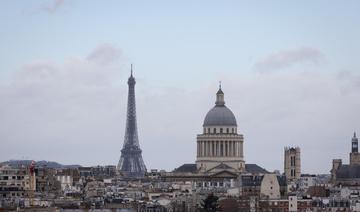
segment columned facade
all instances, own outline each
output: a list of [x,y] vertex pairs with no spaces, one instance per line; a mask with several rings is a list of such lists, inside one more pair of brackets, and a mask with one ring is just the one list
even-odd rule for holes
[[224,97],[221,87],[217,93],[217,97],[215,105],[208,113],[205,118],[203,126],[203,133],[198,135],[197,136],[197,161],[196,159],[197,169],[201,172],[205,172],[210,170],[221,164],[224,164],[240,172],[245,171],[245,165],[243,151],[243,141],[244,143],[243,135],[238,133],[237,125],[235,117],[231,111],[225,106]]

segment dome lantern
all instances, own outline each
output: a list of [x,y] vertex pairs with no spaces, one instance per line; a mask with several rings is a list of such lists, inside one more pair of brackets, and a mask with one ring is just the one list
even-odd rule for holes
[[219,89],[216,95],[216,100],[215,104],[218,106],[224,106],[225,104],[224,98],[224,94],[222,90],[221,89],[221,80],[219,83]]

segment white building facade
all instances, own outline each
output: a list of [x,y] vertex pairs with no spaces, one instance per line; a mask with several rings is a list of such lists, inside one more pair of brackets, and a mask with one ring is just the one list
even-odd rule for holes
[[238,134],[237,122],[234,115],[230,109],[225,106],[224,94],[220,87],[216,95],[216,100],[215,105],[206,115],[203,125],[203,133],[198,135],[197,136],[197,157],[196,164],[199,172],[207,172],[216,167],[223,164],[232,168],[238,172],[242,172],[245,170],[245,166],[243,150],[243,145],[244,139],[242,134]]

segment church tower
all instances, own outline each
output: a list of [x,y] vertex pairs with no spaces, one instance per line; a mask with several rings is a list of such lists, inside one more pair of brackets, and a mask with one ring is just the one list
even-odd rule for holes
[[358,138],[356,137],[356,133],[355,131],[352,139],[351,151],[350,156],[350,165],[360,165],[360,155],[358,151]]
[[229,168],[237,172],[241,172],[245,171],[245,165],[243,151],[243,144],[244,140],[243,135],[238,133],[236,118],[230,109],[225,106],[224,95],[220,85],[216,95],[216,100],[215,105],[207,114],[204,120],[203,127],[203,133],[198,135],[197,136],[197,156],[196,165],[199,172],[210,172],[218,167],[221,168]]
[[125,136],[123,147],[121,151],[121,156],[117,168],[119,172],[125,176],[138,178],[139,177],[144,177],[146,170],[145,164],[144,164],[138,138],[137,125],[136,115],[135,94],[135,79],[133,76],[132,64],[131,67],[131,75],[128,80],[128,91],[127,114]]
[[300,148],[298,147],[285,147],[284,152],[284,172],[287,180],[290,181],[299,179],[301,176],[301,167],[300,152]]

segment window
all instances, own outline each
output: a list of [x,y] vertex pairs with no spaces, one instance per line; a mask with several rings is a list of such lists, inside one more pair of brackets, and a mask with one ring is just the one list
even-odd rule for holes
[[234,133],[234,128],[232,128],[232,133]]
[[226,131],[226,133],[229,133],[229,128],[227,128]]
[[295,156],[291,156],[290,160],[291,158],[291,166],[295,166]]
[[216,129],[215,127],[213,131],[214,133],[215,135],[216,133]]
[[223,133],[223,128],[220,128],[220,133]]
[[294,169],[291,169],[291,176],[293,176],[294,177],[296,172],[295,171]]
[[208,132],[210,135],[210,128],[208,128]]

